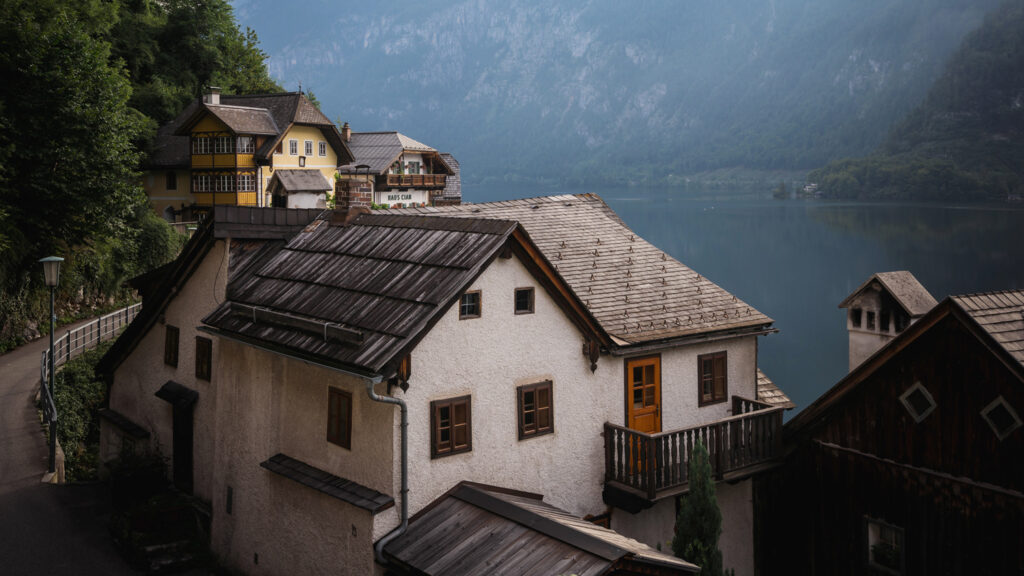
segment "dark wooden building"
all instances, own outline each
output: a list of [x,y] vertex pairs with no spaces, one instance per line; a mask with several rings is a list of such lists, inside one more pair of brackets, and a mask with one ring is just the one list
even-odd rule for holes
[[1020,416],[1024,411],[1024,290],[949,297],[849,374],[784,427],[787,453],[784,465],[755,481],[757,563],[762,574],[1024,574],[1024,434]]

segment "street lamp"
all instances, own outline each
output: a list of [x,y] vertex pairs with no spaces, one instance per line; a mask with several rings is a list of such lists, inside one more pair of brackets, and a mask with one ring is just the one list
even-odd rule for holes
[[[48,362],[49,380],[48,398],[52,406],[56,406],[53,398],[54,380],[54,336],[55,322],[54,299],[55,289],[59,281],[60,264],[65,260],[61,257],[51,256],[38,260],[43,264],[45,283],[50,288],[50,341]],[[57,426],[55,410],[51,415],[49,424],[50,432],[50,438],[48,470],[51,474],[55,472],[56,441]]]

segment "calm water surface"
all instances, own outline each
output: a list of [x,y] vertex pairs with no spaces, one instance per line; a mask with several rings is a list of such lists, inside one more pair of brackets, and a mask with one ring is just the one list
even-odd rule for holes
[[809,404],[846,374],[848,359],[844,312],[836,306],[874,272],[909,269],[940,302],[946,295],[1024,287],[1024,205],[969,205],[837,202],[816,200],[775,200],[763,191],[731,189],[699,190],[688,189],[542,190],[501,186],[477,190],[467,186],[465,200],[475,202],[588,191],[598,193],[639,235],[774,319],[780,332],[760,339],[759,365],[798,405],[789,417]]

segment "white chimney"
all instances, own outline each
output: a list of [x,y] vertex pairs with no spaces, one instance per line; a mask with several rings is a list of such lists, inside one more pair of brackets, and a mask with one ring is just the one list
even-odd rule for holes
[[220,105],[220,97],[221,89],[218,87],[210,86],[207,93],[205,94],[203,99],[204,103],[212,105]]

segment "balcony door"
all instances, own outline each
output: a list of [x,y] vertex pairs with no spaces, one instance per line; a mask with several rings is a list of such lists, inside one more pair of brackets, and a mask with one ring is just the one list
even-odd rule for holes
[[654,356],[626,360],[625,378],[627,413],[627,428],[647,433],[657,433],[661,431],[661,412],[660,405],[661,401],[660,378],[660,356]]

